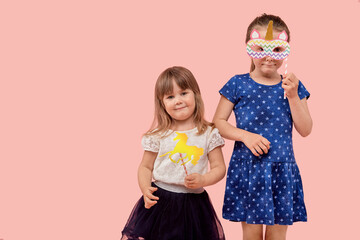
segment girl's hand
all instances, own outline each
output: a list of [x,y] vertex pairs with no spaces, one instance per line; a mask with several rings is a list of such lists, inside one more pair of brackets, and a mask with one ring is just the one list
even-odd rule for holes
[[157,191],[158,189],[150,186],[143,194],[143,196],[145,204],[145,208],[149,209],[157,203],[156,199],[157,200],[159,200],[159,197],[158,197],[154,195],[153,196],[153,192]]
[[284,77],[282,81],[282,87],[285,91],[286,93],[286,97],[291,98],[298,96],[298,90],[299,80],[293,73],[289,73],[286,75],[284,75]]
[[270,143],[267,139],[262,136],[261,135],[249,132],[248,131],[246,135],[244,138],[243,142],[255,156],[259,156],[263,154],[267,154],[269,149],[270,149]]
[[204,186],[204,179],[203,175],[202,175],[198,173],[194,173],[185,177],[185,185],[187,188],[194,189],[199,188]]

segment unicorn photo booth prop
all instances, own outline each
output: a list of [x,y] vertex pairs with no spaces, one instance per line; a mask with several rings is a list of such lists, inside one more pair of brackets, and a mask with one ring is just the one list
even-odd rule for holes
[[[186,175],[188,175],[188,172],[186,168],[185,164],[190,161],[194,165],[196,165],[201,156],[205,153],[203,148],[199,148],[196,146],[191,146],[187,145],[188,136],[184,133],[182,133],[176,132],[177,136],[172,140],[174,141],[179,140],[176,144],[174,148],[174,150],[168,152],[160,156],[161,157],[168,155],[170,160],[175,163],[179,163],[181,160],[181,164],[183,167]],[[172,157],[174,157],[178,156],[176,155],[180,155],[181,156],[177,160]],[[186,163],[183,159],[187,159]]]
[[[288,58],[287,58],[290,53],[290,46],[287,41],[288,37],[286,31],[282,31],[278,36],[277,39],[273,39],[273,21],[269,21],[269,22],[266,34],[265,39],[260,38],[260,33],[255,29],[253,29],[250,35],[250,39],[247,43],[246,49],[249,56],[253,58],[263,58],[268,56],[276,60],[280,60],[285,59],[285,76],[287,73],[287,62]],[[286,93],[284,93],[284,100],[286,97]]]
[[271,20],[268,25],[267,31],[265,39],[260,38],[259,32],[255,29],[251,32],[250,37],[251,38],[247,43],[246,49],[249,56],[256,58],[263,58],[268,56],[274,59],[279,60],[286,59],[290,52],[290,46],[287,41],[288,37],[285,31],[283,31],[278,35],[277,39],[273,39],[273,29],[272,27],[273,23]]

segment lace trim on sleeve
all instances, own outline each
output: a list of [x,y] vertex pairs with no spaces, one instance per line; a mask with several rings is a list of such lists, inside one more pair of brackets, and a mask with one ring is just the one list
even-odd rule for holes
[[153,135],[145,135],[147,136],[143,136],[142,141],[142,146],[144,150],[154,152],[158,152],[159,150],[159,145],[160,142],[158,137]]
[[219,146],[223,146],[225,143],[224,139],[221,136],[218,130],[219,129],[214,128],[211,133],[210,136],[209,143],[208,152],[212,151],[213,149]]

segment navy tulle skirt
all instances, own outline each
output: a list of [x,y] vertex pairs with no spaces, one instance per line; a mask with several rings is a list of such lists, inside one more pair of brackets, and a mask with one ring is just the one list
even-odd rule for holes
[[121,240],[206,240],[221,240],[225,239],[223,229],[206,191],[199,194],[191,193],[176,193],[165,190],[152,184],[159,189],[153,194],[159,197],[158,203],[149,209],[145,209],[143,197],[139,200],[132,211],[130,216],[122,232],[122,236]]

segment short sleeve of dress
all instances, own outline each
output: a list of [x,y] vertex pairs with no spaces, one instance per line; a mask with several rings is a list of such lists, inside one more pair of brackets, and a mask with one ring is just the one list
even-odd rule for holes
[[301,81],[299,79],[298,94],[300,99],[302,99],[306,97],[307,100],[310,96],[310,94],[305,87]]
[[154,135],[145,135],[144,137],[143,135],[141,142],[142,146],[145,151],[157,152],[159,151],[160,141],[159,137]]
[[222,95],[234,104],[235,104],[239,101],[238,86],[239,83],[238,78],[237,76],[233,76],[220,90],[219,93]]
[[208,148],[208,153],[214,149],[215,148],[219,146],[224,146],[225,142],[223,138],[221,136],[218,130],[219,129],[213,128],[211,132],[209,137]]

